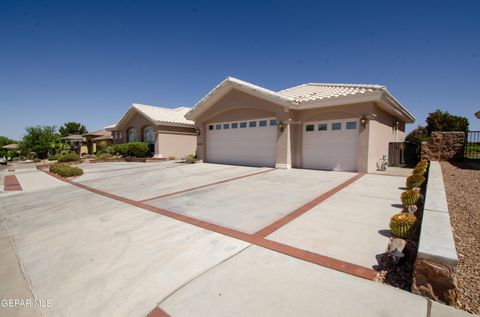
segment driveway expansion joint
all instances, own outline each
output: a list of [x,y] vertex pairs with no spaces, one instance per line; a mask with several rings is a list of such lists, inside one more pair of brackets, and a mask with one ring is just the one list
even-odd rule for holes
[[102,196],[112,199],[168,217],[173,219],[215,232],[265,248],[294,257],[301,260],[319,265],[345,273],[370,280],[375,280],[378,272],[372,269],[343,261],[305,250],[266,239],[255,234],[246,233],[233,229],[211,223],[150,205],[106,192],[67,179],[43,169],[40,169],[45,173],[64,182]]

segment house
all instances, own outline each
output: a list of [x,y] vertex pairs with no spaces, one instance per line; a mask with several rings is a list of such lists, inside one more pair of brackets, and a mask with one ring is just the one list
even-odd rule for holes
[[113,141],[112,132],[105,129],[100,129],[84,134],[83,136],[86,140],[86,145],[88,150],[87,153],[90,154],[95,154],[97,151],[106,150],[107,147],[112,145]]
[[79,155],[85,153],[87,153],[86,139],[84,136],[77,134],[71,134],[69,135],[60,139],[63,139],[70,147],[71,151],[72,151]]
[[384,155],[388,155],[389,142],[403,141],[405,134],[405,124],[414,122],[414,116],[392,96],[384,86],[343,84],[309,83],[276,92],[229,76],[212,90],[186,114],[186,118],[194,121],[199,133],[197,143],[197,157],[205,162],[286,168],[298,168],[355,171],[373,172]]
[[172,109],[133,103],[117,124],[106,129],[112,133],[113,140],[113,144],[118,144],[130,142],[146,142],[151,146],[151,151],[155,158],[165,158],[172,157],[179,158],[184,157],[189,154],[194,154],[196,148],[197,132],[194,122],[186,119],[185,114],[192,108],[182,107]]

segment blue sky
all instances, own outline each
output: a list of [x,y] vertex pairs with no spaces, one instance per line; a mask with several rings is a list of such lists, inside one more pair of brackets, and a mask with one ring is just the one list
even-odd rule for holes
[[192,106],[228,75],[276,90],[307,82],[374,83],[385,85],[418,119],[409,129],[424,123],[426,116],[438,108],[469,118],[471,130],[480,130],[480,121],[472,114],[480,109],[480,1],[470,0],[442,1],[195,1],[44,1],[0,0],[0,134],[19,139],[28,125],[61,125],[67,121],[79,121],[94,130],[117,121],[132,102],[168,107]]

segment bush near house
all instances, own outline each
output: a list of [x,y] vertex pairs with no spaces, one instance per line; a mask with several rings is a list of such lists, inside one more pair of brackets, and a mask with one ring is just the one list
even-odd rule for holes
[[78,161],[80,160],[80,156],[72,152],[68,152],[70,153],[66,153],[59,156],[57,160],[59,161],[57,162],[65,162]]
[[145,157],[148,155],[149,151],[149,147],[147,143],[143,142],[129,142],[131,143],[119,144],[114,146],[114,151],[119,154],[123,156],[138,157]]
[[68,177],[79,176],[83,175],[83,170],[77,167],[73,167],[66,164],[59,163],[55,163],[49,167],[49,171],[63,177]]
[[96,159],[108,159],[112,158],[112,155],[108,153],[104,152],[103,153],[97,154],[95,156]]
[[188,155],[187,156],[185,162],[188,164],[192,164],[196,163],[197,160],[195,156],[196,155],[190,154]]

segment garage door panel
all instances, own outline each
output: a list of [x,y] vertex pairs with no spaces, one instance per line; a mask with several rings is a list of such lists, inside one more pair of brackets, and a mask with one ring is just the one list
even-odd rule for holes
[[[207,130],[206,158],[208,162],[216,163],[229,164],[249,165],[256,166],[274,166],[276,161],[276,144],[277,130],[276,126],[269,126],[260,127],[258,121],[264,119],[250,120],[249,121],[257,121],[257,126],[253,127],[239,128],[233,129]],[[211,125],[215,126],[217,123],[212,123]],[[218,123],[222,125],[223,128],[223,123]]]
[[[303,168],[332,170],[357,171],[357,155],[358,133],[358,123],[356,129],[346,129],[346,122],[357,122],[357,119],[348,119],[344,120],[308,122],[303,125],[302,156]],[[332,130],[332,123],[341,122],[341,130]],[[327,124],[327,130],[319,131],[317,126],[321,123]],[[311,125],[312,123],[316,129],[313,131],[306,131],[306,124]]]

